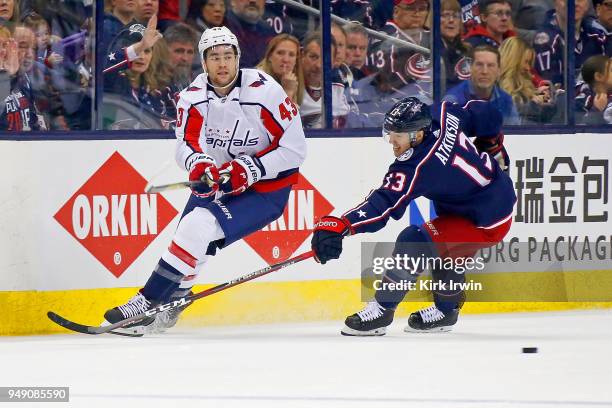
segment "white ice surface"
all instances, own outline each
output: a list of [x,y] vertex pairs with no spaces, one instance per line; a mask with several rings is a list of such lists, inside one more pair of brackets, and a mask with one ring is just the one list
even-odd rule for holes
[[[386,336],[372,339],[339,336],[340,322],[290,325],[225,327],[199,329],[177,328],[165,334],[136,339],[113,336],[64,335],[0,338],[0,386],[69,386],[71,403],[67,404],[0,404],[4,406],[145,407],[310,407],[366,407],[370,408],[405,407],[612,407],[612,310],[463,316],[454,332],[438,334],[409,334],[402,331],[406,319],[396,319]],[[539,347],[538,354],[521,354],[521,347]]]

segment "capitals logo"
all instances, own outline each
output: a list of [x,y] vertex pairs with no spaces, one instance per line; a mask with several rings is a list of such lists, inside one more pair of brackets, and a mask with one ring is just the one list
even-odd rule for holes
[[259,80],[256,81],[249,85],[251,87],[258,87],[264,85],[267,80],[260,72],[259,75]]

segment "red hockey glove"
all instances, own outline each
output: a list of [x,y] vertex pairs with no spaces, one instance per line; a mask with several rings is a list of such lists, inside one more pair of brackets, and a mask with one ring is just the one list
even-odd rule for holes
[[191,186],[192,192],[195,195],[202,198],[209,197],[215,194],[218,189],[219,171],[216,166],[213,158],[205,154],[201,153],[194,157],[189,163],[189,180],[192,182],[199,182]]
[[332,259],[338,259],[342,251],[342,241],[345,236],[351,233],[349,221],[345,218],[340,218],[332,216],[323,216],[319,222],[315,224],[313,236],[311,243],[312,248],[315,253],[315,260],[323,264]]
[[224,164],[219,168],[219,172],[221,179],[219,186],[220,190],[227,194],[238,195],[242,193],[253,184],[260,180],[265,173],[261,164],[258,159],[247,155],[243,155],[237,157],[233,160]]

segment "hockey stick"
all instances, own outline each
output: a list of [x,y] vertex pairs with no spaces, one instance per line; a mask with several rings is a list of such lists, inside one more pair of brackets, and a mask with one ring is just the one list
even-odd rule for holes
[[70,321],[51,311],[47,313],[48,318],[55,323],[65,328],[79,333],[95,335],[107,333],[113,330],[158,314],[181,306],[186,306],[201,298],[206,297],[238,285],[287,267],[315,256],[313,251],[309,251],[279,263],[271,265],[200,292],[186,297],[157,306],[138,315],[128,318],[107,326],[89,326]]
[[[203,181],[182,181],[184,182],[179,182],[162,185],[147,185],[145,188],[145,193],[156,193],[165,191],[185,188],[195,186],[199,184],[203,183]],[[223,184],[228,181],[230,177],[228,173],[222,173],[219,177],[219,184]],[[213,181],[206,177],[206,182],[211,188],[213,184]]]

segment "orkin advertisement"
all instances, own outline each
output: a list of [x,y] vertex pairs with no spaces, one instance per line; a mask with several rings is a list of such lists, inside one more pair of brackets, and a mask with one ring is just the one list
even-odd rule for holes
[[119,278],[133,262],[174,218],[179,213],[162,195],[143,193],[147,181],[119,152],[115,152],[102,165],[69,199],[54,216],[58,223],[115,276]]
[[[1,258],[0,290],[50,290],[107,287],[142,286],[170,239],[189,193],[185,190],[154,194],[144,194],[146,182],[164,183],[183,180],[186,176],[173,164],[156,176],[165,161],[173,157],[174,143],[171,139],[139,141],[1,142],[0,167],[8,189],[3,190],[4,211],[0,215],[0,227],[5,233],[0,238]],[[609,200],[610,182],[609,171],[612,149],[608,135],[565,135],[509,136],[505,140],[513,163],[512,175],[519,198],[510,237],[556,240],[561,236],[596,237],[610,234]],[[340,213],[360,202],[372,188],[378,187],[393,156],[389,145],[377,138],[309,139],[309,155],[301,170],[300,180],[293,190],[283,216],[262,230],[227,248],[211,259],[198,283],[219,282],[288,258],[298,252],[308,250],[314,221],[327,213]],[[359,277],[360,241],[394,241],[399,231],[410,223],[420,223],[434,215],[427,200],[420,199],[412,204],[401,222],[390,221],[386,229],[377,233],[347,238],[342,260],[322,266],[308,261],[265,279],[272,280],[349,279]],[[25,158],[29,164],[23,172],[14,171]]]

